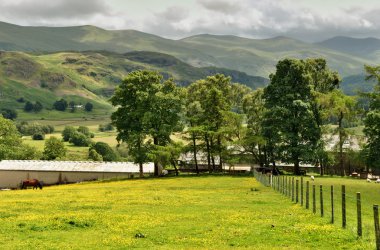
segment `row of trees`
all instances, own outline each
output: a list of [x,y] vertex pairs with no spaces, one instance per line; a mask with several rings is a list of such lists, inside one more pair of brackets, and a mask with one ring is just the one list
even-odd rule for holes
[[[198,171],[197,157],[204,154],[210,171],[220,171],[223,162],[236,163],[243,157],[250,157],[250,161],[265,166],[275,167],[276,162],[292,163],[296,174],[300,174],[300,163],[311,163],[321,166],[322,175],[325,168],[337,162],[341,175],[345,174],[343,165],[344,145],[349,135],[346,125],[364,114],[355,97],[346,96],[339,90],[340,78],[339,74],[329,69],[324,59],[309,59],[305,60],[285,59],[276,64],[276,72],[270,76],[270,84],[264,89],[252,90],[242,85],[232,83],[230,78],[219,74],[196,81],[186,88],[176,87],[172,80],[164,81],[158,73],[146,71],[136,71],[131,73],[116,90],[111,100],[112,104],[118,108],[111,118],[118,132],[118,141],[126,142],[130,155],[135,162],[140,164],[140,170],[142,175],[142,164],[151,160],[165,162],[174,162],[176,155],[175,148],[183,147],[186,152],[192,152],[196,170]],[[371,95],[370,110],[365,119],[366,128],[365,133],[369,137],[366,149],[367,159],[379,153],[379,144],[371,144],[373,139],[378,143],[378,131],[374,128],[370,131],[368,124],[379,124],[379,90]],[[182,132],[187,142],[186,146],[177,145],[173,149],[173,142],[169,137],[175,132]],[[326,149],[327,140],[332,134],[337,134],[336,152],[335,157]],[[368,71],[370,77],[379,77],[379,67],[375,73]],[[372,161],[372,166],[380,166]]]
[[[112,123],[118,131],[117,141],[126,143],[128,157],[140,165],[141,175],[143,163],[150,161],[155,161],[155,173],[158,174],[158,164],[172,164],[177,169],[177,159],[182,152],[190,152],[193,156],[195,168],[198,172],[199,155],[206,159],[209,171],[219,171],[225,162],[235,164],[243,159],[269,167],[274,167],[278,161],[294,164],[296,174],[300,173],[299,169],[301,162],[319,164],[322,171],[336,162],[339,167],[341,175],[345,174],[343,165],[344,145],[350,135],[345,125],[365,115],[364,123],[367,142],[362,153],[370,167],[379,167],[377,156],[380,151],[379,133],[380,105],[380,84],[373,93],[367,94],[369,101],[369,110],[360,109],[356,98],[344,95],[339,89],[340,78],[337,72],[332,71],[328,68],[324,59],[309,59],[305,60],[285,59],[276,64],[276,72],[270,76],[270,84],[264,89],[252,90],[242,85],[232,83],[230,78],[219,74],[196,81],[186,88],[177,87],[171,79],[164,81],[162,76],[155,72],[137,71],[130,73],[116,91],[110,102],[118,109],[111,115]],[[90,157],[95,160],[105,159],[89,141],[91,134],[83,128],[66,128],[63,134],[63,140],[74,142],[75,138],[84,138],[91,144]],[[334,158],[327,148],[327,139],[331,134],[337,134],[336,153]],[[380,83],[379,68],[366,67],[369,78],[376,78]],[[180,136],[187,141],[183,145],[172,140],[173,135]],[[98,128],[104,131],[113,128],[110,126]]]

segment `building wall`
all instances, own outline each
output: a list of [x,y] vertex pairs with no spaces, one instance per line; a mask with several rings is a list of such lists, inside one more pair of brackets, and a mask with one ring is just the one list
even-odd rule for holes
[[138,173],[118,173],[86,172],[69,172],[47,171],[30,171],[0,170],[0,188],[19,188],[22,181],[28,179],[37,179],[47,185],[51,185],[63,183],[73,183],[85,181],[97,180],[101,179],[120,178],[131,178],[131,175],[138,176]]

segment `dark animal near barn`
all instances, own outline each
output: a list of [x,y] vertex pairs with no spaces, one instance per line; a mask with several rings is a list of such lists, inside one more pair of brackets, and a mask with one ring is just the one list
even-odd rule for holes
[[42,187],[43,187],[41,182],[40,181],[36,179],[31,179],[33,180],[26,180],[22,181],[21,189],[27,189],[27,187],[32,186],[34,190],[38,188],[42,189]]

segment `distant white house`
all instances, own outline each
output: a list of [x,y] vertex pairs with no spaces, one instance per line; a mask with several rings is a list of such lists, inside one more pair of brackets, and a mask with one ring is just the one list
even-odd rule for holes
[[[139,165],[129,162],[103,162],[81,161],[33,161],[11,160],[0,161],[0,188],[17,188],[24,179],[37,179],[48,185],[64,183],[72,183],[93,180],[116,178],[130,178],[139,174]],[[147,163],[143,165],[144,174],[149,174],[154,172],[154,163]]]

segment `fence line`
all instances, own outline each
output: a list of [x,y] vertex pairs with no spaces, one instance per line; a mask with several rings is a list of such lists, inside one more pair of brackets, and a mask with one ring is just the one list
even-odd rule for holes
[[[309,181],[306,181],[306,186],[304,189],[304,178],[302,177],[299,179],[292,176],[278,176],[263,174],[254,170],[254,177],[265,186],[271,187],[276,191],[289,198],[293,202],[303,207],[305,203],[305,209],[310,209],[310,185]],[[348,195],[346,192],[346,185],[341,185],[341,196],[342,228],[347,229],[347,213],[346,199],[348,198],[356,200],[356,215],[357,233],[358,239],[362,237],[363,233],[362,218],[362,210],[361,195],[358,191],[355,196]],[[378,205],[374,205],[373,208],[375,231],[376,249],[380,250],[380,228],[378,210]],[[335,204],[334,200],[335,196],[335,189],[333,185],[330,186],[330,199],[326,199],[330,202],[331,218],[330,223],[335,224]],[[319,200],[320,198],[319,206],[320,216],[324,217],[325,213],[323,189],[323,185],[320,185]],[[314,184],[312,186],[312,211],[315,215],[317,211],[316,200],[316,188]],[[303,196],[305,191],[305,197]]]

